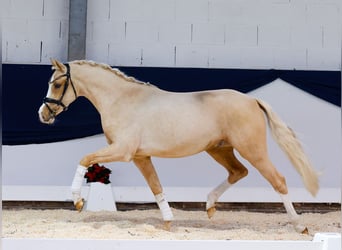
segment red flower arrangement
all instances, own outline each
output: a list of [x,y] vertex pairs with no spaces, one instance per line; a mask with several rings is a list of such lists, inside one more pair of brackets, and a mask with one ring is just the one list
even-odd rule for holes
[[94,164],[90,167],[89,167],[87,172],[84,177],[85,178],[87,179],[87,183],[94,182],[100,182],[105,184],[109,184],[110,182],[109,178],[111,173],[111,170],[103,166],[101,166],[98,164]]

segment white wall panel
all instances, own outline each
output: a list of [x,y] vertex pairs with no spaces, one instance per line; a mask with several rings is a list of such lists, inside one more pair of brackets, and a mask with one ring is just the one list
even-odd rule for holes
[[6,19],[3,21],[2,34],[2,38],[4,43],[11,41],[11,42],[22,41],[28,38],[28,20],[22,19]]
[[176,46],[176,66],[181,67],[195,67],[204,68],[209,66],[209,52],[207,47],[206,46],[196,45],[178,45],[180,46]]
[[209,1],[207,0],[175,0],[175,17],[177,21],[199,22],[206,22],[208,21],[209,9],[208,10],[209,5]]
[[323,1],[314,2],[308,1],[307,4],[307,19],[308,23],[311,23],[319,25],[329,25],[336,26],[337,23],[340,23],[341,19],[341,4],[340,2],[330,3],[326,3]]
[[127,43],[110,43],[109,48],[109,56],[108,63],[112,65],[121,66],[128,66],[126,65],[134,66],[138,66],[142,65],[142,50],[141,46],[135,44]]
[[226,24],[225,31],[225,45],[237,48],[246,47],[256,47],[258,42],[258,28],[256,24],[246,25],[234,25]]
[[192,42],[193,44],[216,45],[223,45],[225,41],[225,28],[224,24],[216,23],[196,23],[192,25]]
[[27,31],[28,33],[27,38],[30,40],[39,40],[53,44],[55,42],[59,40],[66,40],[67,38],[68,24],[67,22],[63,22],[60,20],[55,20],[57,19],[51,20],[46,20],[42,21],[42,20],[35,19],[33,20],[29,20],[27,27]]
[[44,12],[44,0],[29,0],[31,1],[23,0],[10,0],[9,3],[9,16],[12,18],[16,18],[23,19],[21,18],[29,19],[33,19],[42,16]]
[[209,49],[209,66],[212,68],[240,68],[242,65],[241,56],[243,51],[239,48],[235,47],[232,48],[227,46],[211,46]]
[[110,5],[110,18],[111,20],[128,21],[144,21],[146,17],[144,15],[144,5],[151,6],[148,2],[150,1],[146,1],[145,5],[143,0],[132,0],[128,1],[122,0],[111,0]]
[[301,68],[305,68],[307,65],[307,60],[306,56],[308,51],[304,48],[298,47],[291,47],[289,48],[278,48],[273,51],[274,61],[274,67],[277,68],[296,69]]
[[[295,24],[291,26],[291,45],[292,47],[315,48],[322,48],[323,34],[322,26],[319,26],[311,24],[303,23],[298,23],[300,24]],[[336,26],[334,29],[336,33]]]
[[50,58],[55,57],[61,60],[65,61],[67,57],[67,53],[69,5],[69,0],[62,0],[58,1],[50,0],[4,0],[4,13],[5,13],[3,21],[3,44],[4,42],[2,57],[3,63],[50,63]]
[[175,65],[176,55],[175,56],[176,47],[171,45],[167,46],[159,43],[152,44],[154,43],[150,43],[143,46],[142,51],[142,64],[145,66],[158,67],[159,65],[163,65],[166,67],[172,67]]
[[161,44],[187,44],[191,43],[191,33],[192,25],[191,23],[181,22],[163,22],[159,24],[159,39],[158,39]]
[[44,62],[49,64],[51,58],[68,58],[67,51],[65,48],[65,41],[63,40],[57,40],[52,43],[48,42],[42,42],[41,58],[41,62]]
[[[325,48],[341,48],[341,33],[342,29],[341,28],[338,32],[334,26],[328,25],[326,25],[322,27],[323,36],[322,43],[322,47]],[[342,20],[342,15],[341,17],[341,22]]]
[[208,18],[209,22],[220,22],[232,25],[233,24],[241,24],[242,12],[243,6],[246,6],[240,1],[232,1],[220,0],[216,0],[214,1],[209,1],[208,12]]
[[3,21],[8,19],[10,17],[11,1],[9,0],[2,0],[1,3],[1,13],[2,23],[2,27],[3,29],[4,25]]
[[[57,0],[59,1],[53,0],[43,0],[44,10],[44,17],[47,19],[69,20],[69,1],[71,0]],[[32,0],[27,0],[24,2],[29,2]],[[34,0],[37,1],[39,0]]]
[[[87,41],[86,45],[87,49],[86,53],[86,57],[92,60],[105,63],[109,63],[108,56],[109,58],[110,44],[109,46],[108,42],[104,41],[91,42]],[[101,50],[97,49],[99,48],[103,48]]]
[[290,45],[290,29],[289,25],[272,25],[272,23],[268,24],[258,26],[258,46],[262,48],[265,47],[273,47],[280,48],[289,47]]
[[109,20],[110,18],[114,19],[113,15],[111,18],[111,14],[115,14],[114,13],[110,7],[111,5],[111,0],[88,0],[87,3],[88,10],[87,13],[87,17],[88,21],[92,22],[95,19],[99,21],[102,20]]
[[126,33],[126,42],[137,43],[135,44],[153,43],[157,41],[158,41],[158,24],[154,23],[138,22],[127,22]]
[[30,63],[40,63],[41,61],[41,51],[42,45],[41,41],[37,40],[28,40],[24,39],[26,40],[14,40],[16,41],[9,40],[5,41],[5,48],[6,50],[4,54],[3,52],[3,58],[5,55],[5,61],[9,62],[13,62]]
[[175,1],[173,0],[143,0],[142,7],[141,6],[140,11],[142,14],[143,20],[147,20],[153,22],[161,22],[174,21],[175,19]]
[[270,68],[271,64],[273,69],[274,67],[274,48],[266,47],[261,48],[257,47],[248,47],[241,49],[241,66],[242,68],[246,67],[247,68],[259,69]]
[[332,68],[341,68],[341,48],[322,48],[310,49],[309,47],[308,52],[308,68],[323,68],[327,69]]
[[[156,0],[111,0],[109,6],[110,4],[110,19],[114,20],[125,21],[149,21],[153,22],[160,21],[167,21],[174,20],[175,14],[174,10],[175,8],[175,0],[162,0],[164,1]],[[91,0],[91,2],[96,2],[98,1]]]
[[88,22],[87,31],[87,42],[90,42],[105,41],[109,43],[112,42],[119,42],[123,43],[125,40],[125,32],[126,26],[124,22],[118,22],[106,20],[93,22]]

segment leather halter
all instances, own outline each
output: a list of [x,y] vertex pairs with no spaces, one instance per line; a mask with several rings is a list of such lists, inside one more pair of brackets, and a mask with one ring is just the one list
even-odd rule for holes
[[62,101],[70,83],[74,92],[75,96],[75,99],[77,99],[77,95],[76,90],[73,83],[71,79],[70,71],[70,67],[69,64],[64,64],[66,67],[67,68],[67,72],[64,74],[55,79],[51,82],[48,82],[51,84],[55,82],[57,80],[63,77],[66,77],[66,79],[61,97],[59,99],[55,99],[47,97],[46,96],[43,100],[44,105],[45,104],[48,109],[50,113],[50,115],[53,119],[56,116],[57,110],[53,110],[48,104],[56,104],[57,106],[61,106],[63,109],[63,111],[66,111],[68,108]]

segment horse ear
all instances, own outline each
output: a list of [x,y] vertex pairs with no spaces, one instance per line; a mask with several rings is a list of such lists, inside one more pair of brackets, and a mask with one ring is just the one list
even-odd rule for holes
[[50,61],[51,59],[52,68],[56,70],[64,71],[65,69],[65,65],[58,61],[58,60],[51,58]]

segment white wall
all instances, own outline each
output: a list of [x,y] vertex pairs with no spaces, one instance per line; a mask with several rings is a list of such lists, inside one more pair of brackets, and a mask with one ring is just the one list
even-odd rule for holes
[[57,58],[63,61],[67,61],[67,57],[69,6],[69,0],[1,0],[2,22],[2,63],[11,63],[50,64],[50,57]]
[[341,8],[339,0],[327,1],[251,0],[244,1],[212,0],[136,0],[132,1],[118,0],[90,0],[88,14],[87,57],[114,65],[182,67],[241,68],[315,69],[339,70],[341,66],[340,58],[341,24]]
[[[114,65],[135,66],[238,68],[261,68],[325,70],[341,70],[341,0],[300,0],[296,1],[284,0],[107,0],[89,0],[88,5],[86,58]],[[69,0],[3,0],[3,31],[2,56],[3,62],[14,63],[36,63],[49,64],[49,57],[55,57],[66,62],[67,54],[68,12]]]
[[[268,140],[270,157],[279,170],[286,178],[292,196],[297,201],[324,202],[340,202],[341,160],[340,154],[341,144],[341,114],[339,108],[306,93],[280,80],[278,80],[250,93],[252,95],[265,100],[270,103],[276,112],[295,130],[302,141],[305,149],[316,169],[323,174],[320,178],[321,190],[316,198],[311,197],[309,193],[305,191],[300,178],[283,153],[269,136]],[[3,146],[3,182],[4,188],[3,199],[50,199],[65,200],[70,198],[70,186],[77,165],[82,156],[103,147],[107,143],[102,135],[87,138],[56,143],[22,146]],[[224,180],[228,173],[207,155],[203,153],[195,156],[177,159],[153,159],[159,175],[170,201],[205,201],[209,190]],[[149,201],[154,200],[141,174],[132,163],[112,163],[104,165],[112,169],[111,181],[117,197],[122,201]],[[235,186],[233,190],[227,193],[222,200],[229,201],[243,201],[247,202],[256,201],[280,201],[277,195],[263,177],[251,166],[244,161],[249,170],[249,175]]]

